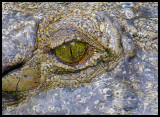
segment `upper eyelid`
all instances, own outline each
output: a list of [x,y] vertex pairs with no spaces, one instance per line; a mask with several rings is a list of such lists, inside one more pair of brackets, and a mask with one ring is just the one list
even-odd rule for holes
[[[115,55],[120,55],[122,52],[122,47],[119,46],[120,42],[121,43],[120,39],[121,37],[119,32],[114,24],[112,24],[112,23],[105,14],[99,15],[96,16],[99,18],[104,18],[106,22],[107,23],[100,23],[96,22],[100,19],[96,20],[95,20],[89,17],[95,16],[95,14],[88,15],[84,13],[86,17],[84,21],[83,18],[81,18],[77,20],[77,18],[80,14],[73,15],[73,17],[72,19],[72,15],[68,15],[68,17],[64,18],[62,18],[55,23],[56,22],[46,22],[44,21],[40,27],[44,27],[46,28],[41,28],[42,32],[39,33],[42,35],[43,35],[42,41],[40,41],[44,44],[41,44],[40,48],[46,47],[49,49],[54,49],[59,46],[66,42],[72,41],[73,39],[87,43],[96,49],[96,51],[105,52],[107,52],[109,49],[109,52],[114,54]],[[69,31],[78,32],[80,33],[76,35],[75,33],[68,33],[68,34],[63,36],[59,35],[55,36],[57,32],[57,35],[61,30],[66,31],[64,30]],[[90,27],[89,27],[85,29],[85,28],[89,23]],[[99,37],[99,33],[103,33],[100,35]],[[77,25],[77,24],[81,24],[82,25]],[[44,42],[43,40],[44,38]]]
[[[54,37],[52,37],[54,33],[55,32],[59,30],[68,28],[68,29],[72,28],[75,29],[85,35],[87,35],[88,38],[83,40],[83,38],[79,39],[82,41],[86,42],[91,45],[103,52],[107,50],[105,49],[110,49],[113,54],[119,55],[122,53],[122,49],[119,45],[121,39],[121,33],[117,30],[117,26],[115,25],[118,25],[115,21],[115,24],[112,21],[106,14],[99,12],[96,13],[84,12],[78,10],[74,10],[72,14],[66,14],[65,17],[58,18],[58,20],[49,21],[45,20],[40,24],[40,32],[41,30],[40,35],[42,35],[43,38],[41,42],[44,44],[41,44],[40,49],[44,45],[52,49],[66,42],[73,40],[69,38],[67,39],[61,39],[67,37],[60,37],[56,39],[58,40],[54,40]],[[51,30],[51,32],[47,31],[50,30]],[[48,18],[48,14],[47,17],[45,18]],[[47,40],[48,42],[45,41]],[[43,40],[44,38],[44,42]]]
[[[104,52],[106,47],[104,49],[104,47],[101,42],[99,42],[97,38],[98,38],[97,31],[99,31],[99,26],[98,22],[94,21],[93,22],[91,17],[91,21],[87,19],[90,19],[90,15],[86,14],[85,14],[86,16],[85,21],[83,17],[82,18],[82,13],[79,14],[79,11],[78,14],[76,13],[78,11],[75,11],[73,12],[77,15],[73,14],[67,16],[69,17],[63,18],[63,17],[56,21],[50,22],[52,21],[46,22],[46,20],[44,20],[41,24],[40,22],[40,27],[43,27],[41,28],[40,29],[40,36],[41,34],[43,38],[41,42],[44,43],[50,48],[53,49],[58,46],[59,46],[65,42],[68,42],[74,40],[72,39],[77,39],[78,41],[87,42],[87,43]],[[70,32],[66,35],[62,36],[58,34],[61,30],[66,31],[66,32],[68,31]],[[92,27],[95,30],[91,30]],[[45,41],[46,39],[48,42]],[[49,16],[45,17],[48,18],[48,17]],[[59,35],[55,36],[57,34]],[[77,19],[78,16],[78,21]],[[88,26],[90,27],[85,27]],[[74,32],[76,33],[71,33]],[[43,45],[45,44],[41,44]],[[89,26],[90,25],[92,26]],[[95,25],[97,26],[94,26]],[[44,39],[44,42],[43,40]]]
[[53,49],[54,48],[62,44],[62,43],[71,41],[75,39],[79,40],[80,42],[82,39],[82,37],[81,36],[77,36],[76,33],[76,32],[73,34],[61,35],[62,32],[64,32],[64,33],[68,31],[64,29],[60,29],[62,30],[58,30],[57,33],[56,31],[54,35],[50,37],[50,40],[49,47]]
[[[52,49],[53,49],[57,47],[66,42],[71,42],[69,41],[75,40],[85,42],[92,46],[93,46],[102,51],[105,51],[105,48],[95,39],[90,35],[87,34],[87,32],[79,31],[81,30],[72,27],[68,28],[59,28],[57,31],[53,32],[55,31],[51,32],[55,34],[49,35],[51,34],[47,34],[50,39],[49,38],[48,47]],[[63,35],[62,31],[63,32],[68,34],[64,35]],[[71,32],[72,33],[67,33],[69,32],[67,31]],[[60,35],[61,33],[62,33],[62,35]]]

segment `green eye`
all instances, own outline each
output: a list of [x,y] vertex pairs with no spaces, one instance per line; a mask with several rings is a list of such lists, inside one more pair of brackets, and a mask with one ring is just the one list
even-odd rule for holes
[[76,65],[82,63],[88,58],[89,54],[89,50],[87,44],[82,42],[76,41],[71,41],[73,42],[68,42],[61,45],[55,49],[55,53],[58,59],[63,62],[70,65]]

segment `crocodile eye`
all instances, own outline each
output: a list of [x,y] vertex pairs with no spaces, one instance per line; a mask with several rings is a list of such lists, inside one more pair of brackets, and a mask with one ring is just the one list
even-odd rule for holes
[[60,61],[70,65],[76,65],[84,62],[89,56],[89,51],[90,51],[86,43],[81,42],[77,41],[73,41],[71,42],[65,43],[56,48],[55,49],[55,53],[57,57]]
[[[44,54],[47,56],[47,60],[50,60],[49,65],[47,65],[47,68],[50,68],[50,71],[54,71],[57,73],[61,73],[65,71],[70,72],[78,71],[90,67],[88,66],[93,66],[97,64],[100,60],[101,61],[104,56],[109,55],[109,54],[108,50],[103,47],[97,40],[91,37],[90,37],[82,32],[77,30],[77,29],[68,26],[67,29],[65,26],[64,28],[57,31],[52,35],[53,31],[52,29],[48,30],[49,34],[50,33],[49,37],[50,37],[47,43],[48,50],[50,50],[48,54]],[[56,70],[52,70],[56,68],[58,69]],[[51,32],[51,33],[49,32],[50,30]],[[53,66],[55,67],[50,67]]]
[[[109,66],[112,64],[112,67],[107,67],[110,69],[114,67],[113,63],[110,63],[119,59],[122,53],[122,48],[120,42],[120,34],[117,29],[112,23],[109,19],[105,19],[105,23],[103,23],[102,24],[100,16],[96,15],[91,16],[87,15],[85,17],[81,17],[81,13],[80,16],[76,15],[76,16],[69,15],[69,17],[65,18],[58,19],[58,21],[57,22],[48,20],[48,16],[44,17],[44,21],[39,25],[38,36],[38,48],[43,51],[42,61],[44,70],[41,71],[43,71],[47,70],[48,73],[57,74],[73,73],[77,72],[77,73],[85,69],[96,66],[101,62],[105,63]],[[91,17],[96,17],[94,21]],[[96,22],[95,20],[99,20],[100,23]]]

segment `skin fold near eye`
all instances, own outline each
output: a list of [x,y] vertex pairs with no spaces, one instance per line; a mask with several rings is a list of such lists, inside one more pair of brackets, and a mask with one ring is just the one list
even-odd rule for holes
[[72,41],[72,42],[65,43],[61,45],[55,49],[55,53],[58,59],[63,62],[71,65],[76,65],[84,62],[88,57],[88,51],[89,53],[88,46],[84,43],[76,41]]

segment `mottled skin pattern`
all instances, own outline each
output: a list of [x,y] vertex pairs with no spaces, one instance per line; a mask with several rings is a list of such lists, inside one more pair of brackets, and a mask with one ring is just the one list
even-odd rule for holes
[[[3,75],[2,80],[2,114],[86,114],[107,114],[111,115],[146,114],[158,114],[158,28],[158,3],[3,3],[2,8],[2,71]],[[57,60],[53,50],[58,46],[74,39],[87,43],[92,50],[88,59],[82,64],[74,66],[67,65]]]

